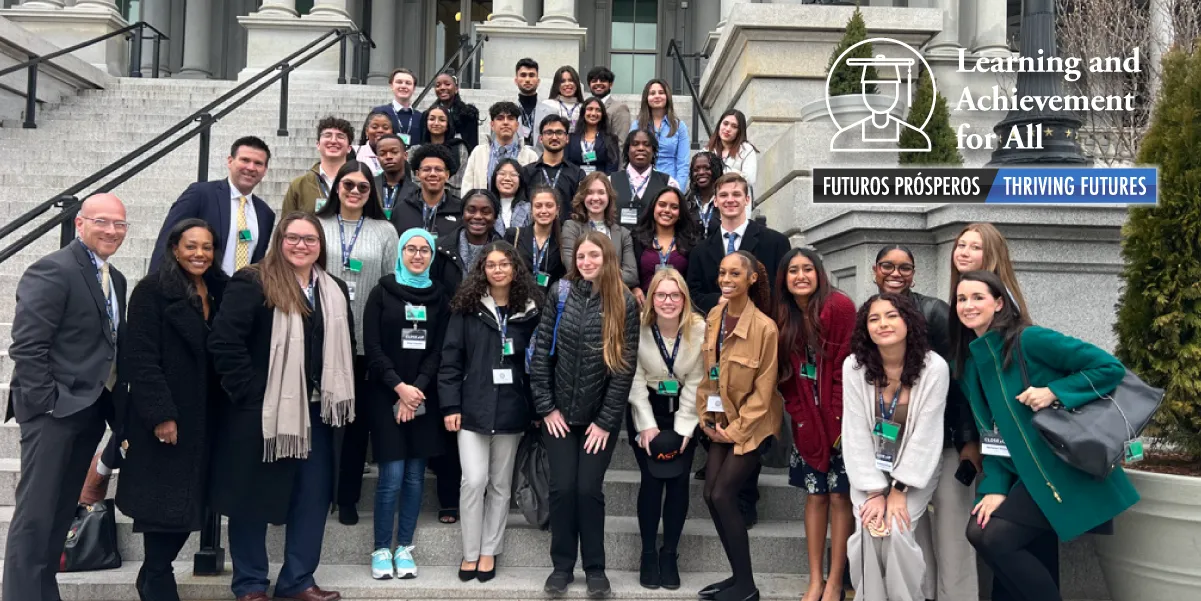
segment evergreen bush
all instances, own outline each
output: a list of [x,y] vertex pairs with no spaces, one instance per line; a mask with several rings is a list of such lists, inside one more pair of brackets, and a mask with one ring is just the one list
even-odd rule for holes
[[1122,233],[1123,284],[1115,329],[1118,339],[1117,356],[1132,370],[1151,385],[1166,389],[1165,400],[1147,433],[1192,456],[1201,458],[1201,119],[1201,47],[1189,54],[1175,49],[1164,58],[1161,96],[1138,157],[1138,164],[1159,166],[1158,206],[1131,209]]
[[[920,129],[933,101],[934,112],[924,132],[930,138],[930,152],[907,152],[899,153],[899,163],[903,165],[926,165],[957,166],[962,164],[963,160],[958,148],[955,131],[951,127],[946,99],[940,94],[935,95],[931,75],[927,70],[923,70],[919,78],[917,95],[908,115],[907,122],[916,128]],[[906,128],[902,131],[898,146],[903,149],[926,148],[926,139],[918,132]]]
[[[864,77],[864,67],[853,67],[846,64],[846,59],[859,58],[867,59],[872,58],[873,44],[863,44],[847,55],[841,63],[836,64],[842,53],[852,46],[867,39],[867,27],[860,10],[857,6],[838,45],[832,52],[828,66],[828,74],[832,69],[834,73],[830,76],[828,93],[831,97],[835,96],[865,93],[872,94],[876,93],[876,84],[868,84],[865,91],[862,81]],[[876,71],[874,67],[867,67],[866,79],[872,80],[876,79]]]

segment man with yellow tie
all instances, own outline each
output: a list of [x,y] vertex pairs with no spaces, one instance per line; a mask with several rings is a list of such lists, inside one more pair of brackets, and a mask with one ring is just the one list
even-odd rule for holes
[[229,275],[246,266],[261,260],[267,249],[275,220],[275,213],[253,191],[266,174],[271,153],[266,143],[257,137],[247,136],[234,141],[227,163],[230,177],[219,181],[201,182],[190,185],[172,206],[161,228],[150,263],[150,272],[156,271],[165,253],[167,236],[175,224],[187,218],[198,218],[206,221],[216,229],[215,247],[219,250],[222,270]]

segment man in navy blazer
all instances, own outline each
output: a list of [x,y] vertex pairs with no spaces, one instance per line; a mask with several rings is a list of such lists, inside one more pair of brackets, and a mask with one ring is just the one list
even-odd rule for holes
[[[156,271],[164,256],[168,234],[175,224],[187,218],[198,218],[206,221],[216,229],[215,247],[221,258],[223,271],[231,275],[237,270],[236,257],[237,242],[241,236],[248,236],[251,244],[249,262],[256,263],[265,255],[275,222],[275,214],[263,200],[253,194],[253,190],[265,176],[271,154],[266,143],[257,137],[247,136],[234,141],[228,161],[229,179],[195,183],[189,186],[171,207],[156,242],[149,268],[151,274]],[[246,232],[238,228],[237,210],[242,206],[246,217]],[[242,196],[249,201],[242,205]]]
[[393,133],[400,137],[407,148],[420,143],[425,137],[425,116],[422,111],[415,108],[412,104],[416,81],[414,75],[408,68],[396,68],[392,73],[389,81],[394,95],[394,100],[390,103],[373,108],[371,112],[380,112],[386,114],[392,122]]

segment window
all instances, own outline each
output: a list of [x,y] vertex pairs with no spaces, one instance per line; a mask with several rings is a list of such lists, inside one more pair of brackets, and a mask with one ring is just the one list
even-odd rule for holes
[[640,93],[646,81],[655,77],[658,40],[657,31],[658,0],[613,0],[610,65],[616,77],[613,91],[617,93]]

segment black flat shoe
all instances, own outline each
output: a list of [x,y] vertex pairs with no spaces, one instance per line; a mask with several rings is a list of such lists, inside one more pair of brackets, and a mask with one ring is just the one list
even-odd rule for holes
[[643,552],[641,556],[639,581],[641,586],[648,589],[657,589],[661,586],[660,560],[658,554],[653,552]]
[[603,571],[597,571],[586,575],[587,594],[589,598],[603,598],[608,597],[611,593],[611,585],[609,580]]
[[[467,570],[460,567],[458,574],[460,581],[465,582],[471,581],[479,576],[480,572],[476,569]],[[462,563],[467,563],[465,559]],[[476,563],[478,569],[478,560]]]
[[719,592],[732,586],[735,581],[733,577],[731,577],[724,580],[706,586],[698,592],[698,598],[708,601],[712,601]]
[[664,588],[670,590],[676,590],[680,588],[681,582],[678,567],[678,553],[660,550],[658,564],[659,569],[660,585]]
[[479,582],[484,583],[489,581],[496,577],[496,561],[494,557],[493,564],[493,568],[488,571],[478,570],[478,578]]
[[568,585],[573,582],[574,578],[573,574],[569,572],[554,571],[547,579],[544,586],[544,592],[553,596],[559,596],[566,593]]
[[760,601],[760,593],[757,588],[753,588],[745,594],[732,588],[720,591],[715,598],[718,601]]

